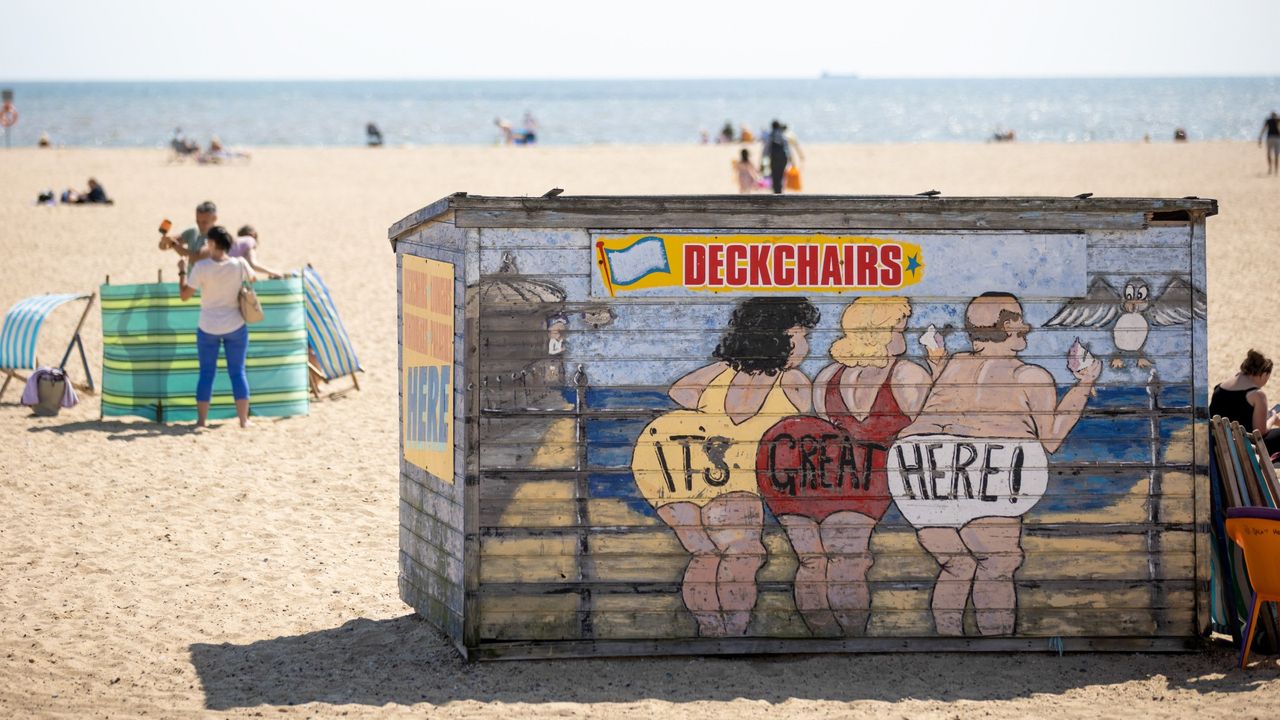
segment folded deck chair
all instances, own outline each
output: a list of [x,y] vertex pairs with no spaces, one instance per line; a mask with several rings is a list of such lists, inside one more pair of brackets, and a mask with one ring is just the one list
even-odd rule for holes
[[33,296],[19,301],[7,312],[0,330],[0,371],[5,377],[0,393],[0,399],[13,379],[26,380],[17,370],[35,370],[38,366],[36,355],[38,333],[45,319],[54,309],[68,302],[83,300],[88,301],[58,366],[64,370],[73,348],[78,348],[85,374],[85,383],[77,387],[91,392],[96,390],[80,335],[81,330],[91,308],[96,293],[85,294],[53,294]]
[[351,391],[360,390],[356,373],[362,370],[351,343],[328,289],[318,273],[308,264],[303,270],[303,282],[305,294],[307,339],[308,339],[310,388],[314,397],[319,398],[321,394],[320,385],[343,377],[350,377],[353,386],[329,393],[329,397],[337,397]]

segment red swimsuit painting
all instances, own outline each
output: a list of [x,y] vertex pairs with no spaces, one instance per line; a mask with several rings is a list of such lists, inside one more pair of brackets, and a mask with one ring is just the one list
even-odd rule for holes
[[[794,583],[795,605],[812,633],[819,636],[864,635],[870,614],[870,594],[865,575],[875,561],[869,550],[871,533],[892,502],[886,474],[887,454],[898,433],[912,422],[932,384],[932,372],[912,362],[898,360],[906,349],[904,333],[911,306],[905,298],[871,297],[857,299],[846,308],[840,321],[844,335],[833,343],[830,352],[833,360],[814,382],[814,406],[817,414],[786,417],[765,432],[757,449],[756,470],[761,496],[784,527],[799,561]],[[941,358],[940,348],[928,348],[931,369]]]

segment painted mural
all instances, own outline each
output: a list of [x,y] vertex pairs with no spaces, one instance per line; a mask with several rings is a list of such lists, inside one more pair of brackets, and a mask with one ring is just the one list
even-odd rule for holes
[[[1183,511],[1158,467],[1191,445],[1191,324],[1204,322],[1204,296],[1183,273],[1158,271],[1164,261],[1183,262],[1185,233],[1170,237],[1169,248],[1134,253],[1119,240],[1075,236],[914,234],[906,237],[562,233],[512,230],[490,233],[496,250],[480,257],[481,282],[468,288],[468,305],[479,318],[479,420],[488,431],[480,452],[484,576],[499,584],[549,588],[488,604],[484,632],[491,638],[963,636],[1053,635],[1080,624],[1140,635],[1160,620],[1126,612],[1124,602],[1173,607],[1192,592],[1160,575],[1149,554],[1167,552],[1152,533]],[[1093,588],[1133,589],[1129,577],[1152,584],[1148,601],[1116,595],[1121,612],[1108,620]],[[1118,517],[1136,527],[1129,535],[1088,535]],[[591,256],[591,275],[573,274],[585,254]],[[1179,549],[1167,562],[1190,563]]]

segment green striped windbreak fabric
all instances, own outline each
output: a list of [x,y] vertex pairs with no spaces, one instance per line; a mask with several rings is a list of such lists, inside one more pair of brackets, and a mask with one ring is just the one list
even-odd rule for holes
[[[104,285],[100,288],[103,334],[103,374],[102,415],[107,416],[135,415],[166,422],[195,420],[195,392],[198,374],[196,331],[200,307],[198,295],[183,303],[176,284],[140,284],[136,285]],[[265,320],[250,326],[247,366],[252,416],[300,416],[308,412],[307,348],[304,296],[300,277],[256,282],[255,287],[265,313]],[[214,418],[236,417],[224,359],[220,356],[209,417]]]

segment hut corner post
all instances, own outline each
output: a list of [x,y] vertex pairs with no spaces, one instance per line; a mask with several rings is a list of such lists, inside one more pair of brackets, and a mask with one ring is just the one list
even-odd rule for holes
[[399,521],[398,585],[401,599],[446,636],[465,658],[476,641],[475,587],[479,559],[474,458],[467,455],[471,418],[467,401],[467,357],[468,329],[465,295],[468,240],[474,233],[455,228],[451,222],[438,222],[391,233],[397,261],[399,417]]

